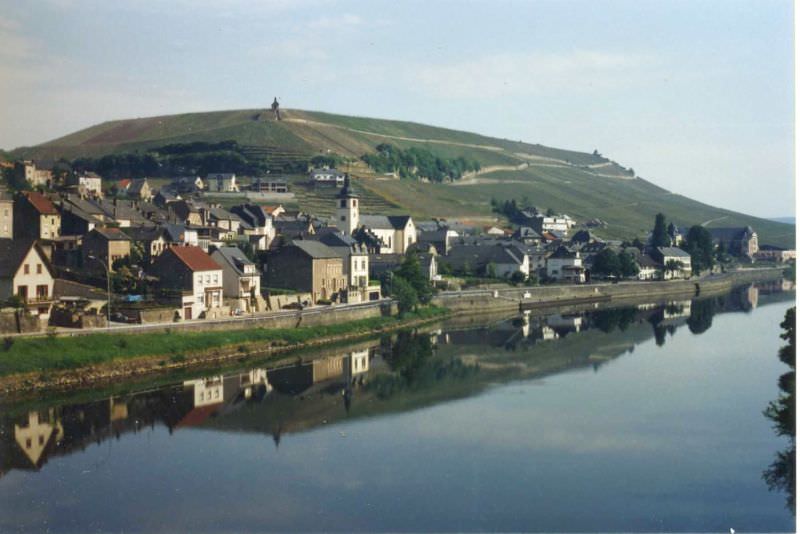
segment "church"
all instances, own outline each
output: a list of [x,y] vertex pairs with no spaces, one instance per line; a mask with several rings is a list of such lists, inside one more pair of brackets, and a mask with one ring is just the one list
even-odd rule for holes
[[417,242],[417,232],[412,218],[408,215],[360,215],[359,208],[359,199],[350,186],[350,177],[346,176],[344,185],[337,196],[336,225],[344,234],[352,236],[361,244],[366,245],[370,253],[385,254],[405,254],[409,247]]

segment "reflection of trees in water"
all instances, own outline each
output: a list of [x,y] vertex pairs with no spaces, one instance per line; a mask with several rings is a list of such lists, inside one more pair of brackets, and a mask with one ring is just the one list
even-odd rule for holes
[[460,359],[455,357],[444,359],[434,357],[434,349],[430,336],[409,331],[400,331],[385,358],[393,373],[377,375],[367,384],[367,388],[374,390],[380,398],[388,398],[399,392],[410,389],[422,389],[433,386],[447,379],[462,379],[478,372],[477,365],[470,365],[463,363]]
[[796,356],[795,317],[796,307],[787,310],[784,320],[781,325],[785,332],[780,337],[789,342],[779,350],[779,357],[782,362],[789,366],[791,370],[780,377],[778,383],[781,393],[778,399],[771,402],[764,412],[765,416],[773,421],[773,427],[778,435],[788,437],[791,444],[784,450],[776,453],[776,459],[762,475],[771,491],[781,491],[787,494],[786,505],[794,514],[795,506],[795,395],[795,360]]
[[600,330],[606,333],[611,333],[615,328],[619,328],[623,332],[636,320],[636,308],[632,307],[620,307],[594,311],[591,316],[593,325]]
[[692,301],[690,315],[687,321],[688,329],[694,334],[702,334],[712,326],[712,319],[716,311],[717,305],[716,299],[695,300]]

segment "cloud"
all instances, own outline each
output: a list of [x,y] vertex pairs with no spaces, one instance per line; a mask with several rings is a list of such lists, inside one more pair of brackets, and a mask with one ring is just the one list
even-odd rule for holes
[[317,30],[322,29],[339,29],[358,26],[362,24],[363,20],[360,16],[352,14],[343,14],[335,17],[324,17],[313,20],[307,24],[308,28]]
[[559,92],[566,90],[607,89],[629,84],[635,79],[634,73],[649,63],[642,55],[579,50],[566,53],[505,53],[485,55],[472,60],[449,63],[415,66],[408,76],[418,90],[439,97],[476,98]]

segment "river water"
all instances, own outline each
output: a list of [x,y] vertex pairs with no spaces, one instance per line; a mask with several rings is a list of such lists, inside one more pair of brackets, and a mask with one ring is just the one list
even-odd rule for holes
[[720,297],[691,301],[640,303],[620,307],[550,310],[517,317],[451,321],[441,326],[260,364],[161,378],[157,381],[0,404],[0,532],[351,531],[717,531],[794,531],[795,519],[785,505],[787,495],[769,490],[761,475],[788,443],[776,436],[762,411],[779,394],[776,379],[788,369],[777,358],[781,320],[795,297],[777,287],[748,287]]

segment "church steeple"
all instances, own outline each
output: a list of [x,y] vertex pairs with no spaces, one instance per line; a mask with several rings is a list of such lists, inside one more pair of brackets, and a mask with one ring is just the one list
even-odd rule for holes
[[336,225],[341,231],[347,235],[351,235],[359,226],[359,215],[358,196],[351,190],[350,183],[350,177],[346,174],[344,185],[337,196]]

